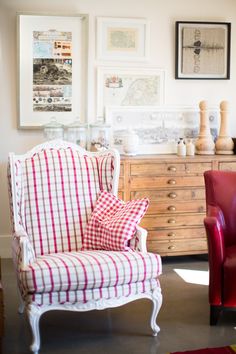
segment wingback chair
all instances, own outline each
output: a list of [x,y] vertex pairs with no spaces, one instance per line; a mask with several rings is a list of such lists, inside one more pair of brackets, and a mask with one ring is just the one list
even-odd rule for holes
[[[19,308],[20,312],[26,309],[34,338],[30,349],[36,354],[40,348],[39,319],[42,314],[50,310],[88,311],[96,309],[100,310],[120,306],[136,299],[149,298],[153,303],[153,310],[151,316],[151,326],[154,336],[160,331],[155,321],[162,302],[161,290],[158,277],[161,273],[161,260],[159,255],[148,253],[146,249],[146,231],[133,223],[134,218],[138,224],[142,207],[146,208],[147,200],[122,202],[116,196],[118,188],[120,161],[118,152],[112,149],[96,153],[88,152],[76,145],[62,141],[54,140],[37,146],[24,155],[9,154],[9,190],[13,231],[13,257],[22,304]],[[125,229],[130,217],[133,222]]]
[[220,314],[225,309],[236,309],[236,172],[228,171],[208,171],[204,173],[206,194],[207,215],[204,220],[208,243],[209,263],[209,271],[210,275],[209,284],[210,322],[211,325],[216,325]]

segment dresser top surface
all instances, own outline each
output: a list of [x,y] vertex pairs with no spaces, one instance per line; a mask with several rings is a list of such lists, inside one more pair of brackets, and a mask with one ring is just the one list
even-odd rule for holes
[[127,156],[129,155],[121,155],[121,160],[124,161],[136,161],[140,160],[151,161],[158,161],[156,160],[163,161],[174,160],[177,162],[193,162],[210,161],[217,160],[217,161],[221,160],[226,161],[236,161],[236,155],[204,155],[184,156],[179,156],[175,154],[146,154],[148,155],[142,154],[144,155]]

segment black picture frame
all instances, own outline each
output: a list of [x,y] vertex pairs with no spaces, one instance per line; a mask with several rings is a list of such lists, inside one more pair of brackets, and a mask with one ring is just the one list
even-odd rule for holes
[[176,21],[175,28],[175,79],[202,79],[225,80],[230,80],[230,56],[231,34],[231,23],[227,22],[211,22],[189,21]]

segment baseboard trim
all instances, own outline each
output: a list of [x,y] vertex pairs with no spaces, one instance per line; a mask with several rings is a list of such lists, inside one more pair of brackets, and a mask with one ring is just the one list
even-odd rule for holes
[[12,258],[11,247],[11,235],[0,235],[0,257],[3,258]]

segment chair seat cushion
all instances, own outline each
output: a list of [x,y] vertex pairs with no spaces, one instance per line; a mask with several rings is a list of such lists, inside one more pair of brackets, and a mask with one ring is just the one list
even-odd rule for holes
[[70,252],[56,253],[47,255],[39,256],[35,262],[29,265],[27,269],[21,270],[19,276],[23,286],[24,293],[42,293],[81,290],[110,287],[139,282],[157,278],[161,273],[161,260],[159,255],[150,253],[132,252],[100,251],[79,251],[77,252]]
[[81,303],[85,303],[89,301],[96,301],[100,299],[112,299],[113,301],[122,297],[128,297],[137,295],[147,293],[153,292],[156,288],[160,288],[160,284],[158,278],[156,279],[152,279],[141,282],[120,285],[103,288],[88,289],[82,290],[76,290],[56,292],[44,293],[24,294],[24,300],[28,303],[33,302],[39,306],[52,304],[56,305],[68,303],[72,304]]
[[231,246],[226,248],[226,255],[224,264],[223,269],[223,278],[224,284],[223,288],[224,296],[224,306],[235,307],[236,305],[236,280],[235,282],[236,274],[236,246]]

